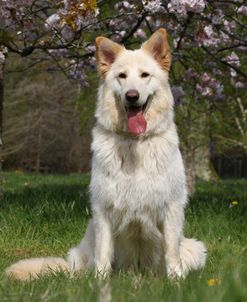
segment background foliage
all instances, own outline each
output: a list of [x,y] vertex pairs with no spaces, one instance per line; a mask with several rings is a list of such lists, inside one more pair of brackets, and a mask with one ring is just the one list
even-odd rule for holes
[[221,162],[218,158],[223,155],[237,158],[236,175],[244,178],[244,168],[246,164],[247,134],[246,85],[247,73],[246,55],[247,45],[247,7],[243,0],[223,1],[209,1],[179,0],[165,1],[157,0],[115,1],[73,0],[69,1],[19,0],[17,1],[1,1],[0,15],[1,19],[0,50],[1,67],[5,78],[5,92],[3,136],[5,142],[4,155],[6,168],[20,168],[34,171],[88,171],[90,159],[89,145],[98,78],[95,73],[94,40],[97,35],[104,35],[131,48],[137,47],[153,32],[160,27],[165,27],[168,32],[173,55],[173,63],[170,75],[170,80],[176,104],[176,120],[181,140],[181,146],[187,167],[189,184],[194,185],[195,177],[207,179],[219,177]]

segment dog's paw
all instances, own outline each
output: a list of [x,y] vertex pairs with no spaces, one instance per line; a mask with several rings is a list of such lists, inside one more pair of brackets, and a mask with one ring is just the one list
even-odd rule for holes
[[108,278],[106,277],[109,277],[111,273],[111,269],[112,270],[110,265],[106,265],[102,266],[103,265],[97,265],[95,271],[95,277],[98,279],[104,280]]
[[170,280],[177,280],[185,278],[183,272],[180,260],[175,262],[171,262],[167,264],[167,269],[166,267],[167,273],[167,275]]

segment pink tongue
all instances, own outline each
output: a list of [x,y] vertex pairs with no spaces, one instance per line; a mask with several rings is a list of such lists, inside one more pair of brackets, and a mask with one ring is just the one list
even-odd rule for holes
[[137,135],[138,134],[145,133],[147,125],[147,121],[145,119],[143,115],[141,107],[137,108],[132,107],[127,109],[128,119],[128,125],[129,131],[133,134]]

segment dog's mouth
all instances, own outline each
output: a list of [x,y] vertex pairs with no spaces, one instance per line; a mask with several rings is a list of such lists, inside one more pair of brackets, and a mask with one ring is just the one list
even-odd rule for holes
[[147,122],[144,116],[144,113],[147,106],[148,100],[147,100],[145,104],[142,106],[137,107],[135,106],[131,106],[125,107],[127,112],[128,120],[128,128],[131,133],[135,135],[137,135],[145,133],[147,126]]

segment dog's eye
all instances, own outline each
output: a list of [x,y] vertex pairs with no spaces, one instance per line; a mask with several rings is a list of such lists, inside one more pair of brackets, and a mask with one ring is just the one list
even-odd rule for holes
[[122,79],[126,79],[127,77],[127,75],[125,73],[121,73],[117,76]]
[[142,78],[147,78],[150,74],[146,72],[143,72],[141,75]]

